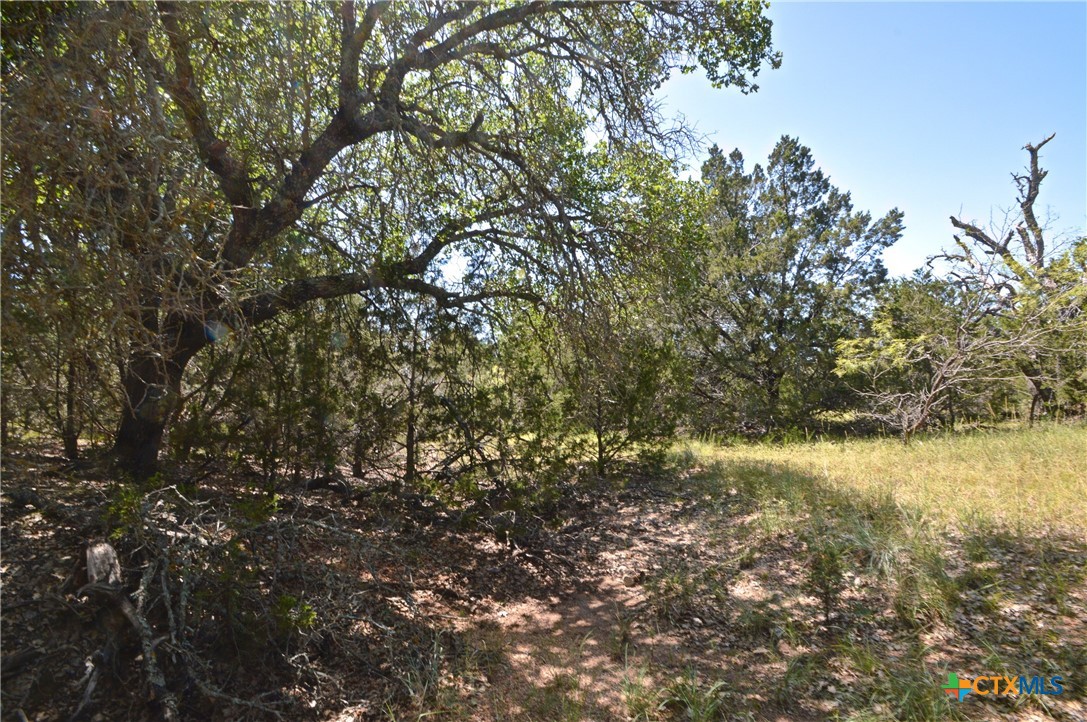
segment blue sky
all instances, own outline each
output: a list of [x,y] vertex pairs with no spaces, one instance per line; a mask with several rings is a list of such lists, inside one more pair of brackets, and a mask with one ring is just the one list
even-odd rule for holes
[[[775,47],[784,53],[782,68],[759,75],[760,92],[747,96],[730,89],[714,90],[700,74],[675,75],[658,94],[666,114],[682,114],[706,139],[728,151],[738,146],[749,165],[763,162],[782,134],[797,136],[837,187],[852,192],[855,208],[880,216],[895,206],[906,212],[904,238],[884,255],[885,263],[893,274],[907,274],[953,240],[949,214],[987,224],[1015,205],[1016,192],[1010,174],[1023,168],[1028,158],[1022,145],[1058,134],[1042,151],[1042,167],[1049,170],[1035,212],[1052,216],[1050,239],[1087,229],[1087,3],[867,3],[781,3],[770,6]],[[701,158],[690,159],[696,177]]]

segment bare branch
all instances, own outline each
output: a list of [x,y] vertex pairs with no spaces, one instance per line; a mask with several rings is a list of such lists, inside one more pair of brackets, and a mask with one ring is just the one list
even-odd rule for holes
[[1039,150],[1055,137],[1055,132],[1036,145],[1028,143],[1024,147],[1030,155],[1029,178],[1016,177],[1020,190],[1019,201],[1024,220],[1034,243],[1028,242],[1026,233],[1020,231],[1028,261],[1036,269],[1040,270],[1044,268],[1045,258],[1045,247],[1043,231],[1034,213],[1034,205],[1040,190],[1041,181],[1049,174],[1039,166]]
[[987,252],[1003,256],[1009,254],[1008,244],[1012,236],[1010,232],[1002,242],[997,242],[984,231],[977,227],[969,223],[963,222],[951,215],[950,220],[953,226],[965,232],[967,236],[988,249]]

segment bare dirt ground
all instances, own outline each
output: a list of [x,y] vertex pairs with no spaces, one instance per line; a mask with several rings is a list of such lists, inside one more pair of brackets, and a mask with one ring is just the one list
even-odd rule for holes
[[[582,484],[566,489],[554,518],[519,520],[514,512],[482,524],[419,501],[284,488],[270,510],[237,478],[215,469],[194,490],[175,483],[195,473],[185,469],[137,503],[138,518],[118,522],[118,487],[104,472],[74,467],[52,456],[25,454],[5,458],[2,515],[3,720],[141,720],[162,717],[165,694],[177,700],[181,720],[298,719],[309,720],[430,719],[498,721],[722,719],[782,720],[963,718],[981,720],[1087,720],[1087,591],[1081,581],[1062,591],[1059,610],[1032,583],[1048,564],[1087,564],[1087,543],[1062,537],[1048,544],[1045,558],[1007,538],[988,562],[963,562],[962,539],[948,537],[946,555],[954,575],[975,574],[982,582],[965,588],[952,615],[944,620],[904,625],[885,581],[862,566],[847,567],[841,603],[828,615],[805,583],[804,542],[794,529],[765,526],[741,494],[711,495],[684,475],[627,478],[622,484]],[[110,539],[122,559],[124,590],[151,626],[166,689],[149,687],[139,637],[108,600],[78,594],[78,560],[92,539]],[[942,699],[945,675],[989,672],[1064,675],[1067,693],[1048,697]],[[167,550],[160,585],[146,582],[152,548]],[[176,618],[181,588],[189,601],[185,621]],[[182,564],[193,583],[181,586]]]
[[[968,705],[939,707],[947,669],[977,673],[1035,654],[1055,656],[1054,649],[1036,649],[1039,635],[1061,648],[1066,684],[1082,685],[1087,640],[1086,589],[1080,584],[1060,614],[1028,588],[1016,587],[999,609],[971,615],[971,606],[980,600],[968,594],[952,620],[903,629],[891,608],[890,593],[875,576],[860,569],[845,572],[848,584],[840,610],[825,619],[818,601],[804,586],[803,543],[788,529],[757,540],[733,532],[754,521],[743,499],[711,499],[679,485],[646,484],[631,489],[590,528],[576,593],[564,598],[514,600],[460,623],[470,641],[504,651],[505,668],[473,696],[471,718],[486,720],[532,720],[727,719],[786,720],[931,718],[929,714],[985,720],[1087,720],[1082,693],[1051,699],[972,699]],[[864,656],[848,654],[857,647],[890,662],[864,669]],[[1031,567],[1030,553],[1009,549],[1007,561]],[[1072,540],[1063,552],[1082,565],[1084,547]],[[909,704],[910,693],[936,697],[933,708]],[[901,685],[875,683],[867,676],[903,674]],[[1039,659],[1023,671],[1041,673]]]

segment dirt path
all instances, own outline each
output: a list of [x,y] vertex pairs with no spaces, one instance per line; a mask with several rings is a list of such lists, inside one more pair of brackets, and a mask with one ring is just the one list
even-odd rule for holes
[[604,528],[595,530],[603,548],[579,586],[583,589],[564,599],[553,598],[547,604],[530,598],[505,605],[469,626],[484,635],[498,635],[507,647],[510,673],[494,684],[490,713],[495,720],[558,713],[556,718],[612,720],[627,719],[623,692],[631,673],[627,660],[634,650],[653,659],[678,654],[679,640],[654,633],[639,621],[646,608],[648,599],[641,583],[653,569],[660,555],[682,554],[693,531],[691,523],[681,523],[671,515],[667,504],[654,504],[648,509],[636,504],[620,507]]
[[[480,720],[630,720],[643,707],[646,720],[656,718],[666,697],[659,692],[678,675],[693,680],[692,693],[745,675],[751,669],[752,657],[727,648],[729,635],[716,624],[724,619],[724,611],[702,606],[705,591],[682,577],[682,570],[713,567],[724,561],[706,541],[710,533],[698,514],[691,514],[692,500],[644,493],[617,507],[588,532],[593,555],[585,565],[573,593],[544,600],[528,598],[505,603],[460,625],[474,646],[500,650],[506,665],[492,670],[474,701]],[[729,696],[707,694],[707,702]],[[761,719],[785,719],[772,713]]]
[[[785,515],[775,500],[699,481],[694,472],[683,477],[629,480],[623,489],[582,485],[565,490],[561,527],[530,526],[521,538],[398,507],[342,503],[334,496],[288,491],[276,513],[253,521],[254,496],[233,484],[202,486],[198,512],[224,539],[209,534],[207,585],[245,574],[232,589],[253,626],[267,621],[271,602],[304,599],[314,626],[270,646],[263,626],[251,642],[264,656],[219,646],[193,622],[189,642],[217,681],[237,672],[230,694],[269,702],[266,708],[227,704],[176,685],[186,703],[184,719],[272,720],[280,710],[306,721],[417,720],[528,722],[651,720],[821,720],[858,716],[872,720],[948,718],[1013,722],[1087,720],[1084,695],[1073,687],[1087,677],[1087,582],[1074,572],[1087,566],[1087,551],[1081,541],[995,533],[984,538],[950,535],[938,542],[957,595],[942,619],[918,624],[896,609],[895,579],[880,575],[851,546],[844,549],[841,598],[829,616],[811,590],[811,530],[805,515]],[[39,721],[68,719],[87,688],[86,660],[111,653],[90,704],[101,719],[154,719],[129,628],[100,604],[65,591],[65,580],[88,539],[109,529],[83,523],[118,501],[108,479],[71,474],[62,463],[44,460],[4,466],[6,485],[2,510],[4,677],[3,704]],[[1065,675],[1071,694],[1027,700],[976,698],[951,709],[939,685],[945,672]],[[128,591],[136,590],[146,561],[132,538],[119,537]],[[203,627],[216,630],[216,598],[204,597]],[[11,490],[33,490],[54,503],[28,503]],[[10,669],[23,651],[34,656],[14,672]],[[825,514],[836,519],[847,511],[826,505]]]

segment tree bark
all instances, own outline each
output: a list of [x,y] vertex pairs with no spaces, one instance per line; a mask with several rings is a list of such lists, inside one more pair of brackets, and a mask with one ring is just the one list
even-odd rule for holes
[[168,422],[177,411],[184,371],[189,361],[208,342],[201,323],[188,322],[180,325],[180,331],[174,336],[177,340],[170,353],[157,356],[144,350],[135,351],[122,374],[122,384],[125,395],[124,407],[112,451],[117,466],[138,480],[146,479],[157,471],[159,454]]
[[[118,466],[140,480],[145,479],[156,471],[158,455],[162,442],[167,421],[180,390],[180,370],[172,375],[166,372],[162,363],[146,357],[129,363],[123,378],[123,387],[127,397],[114,444],[113,451]],[[172,365],[168,359],[165,364]]]

